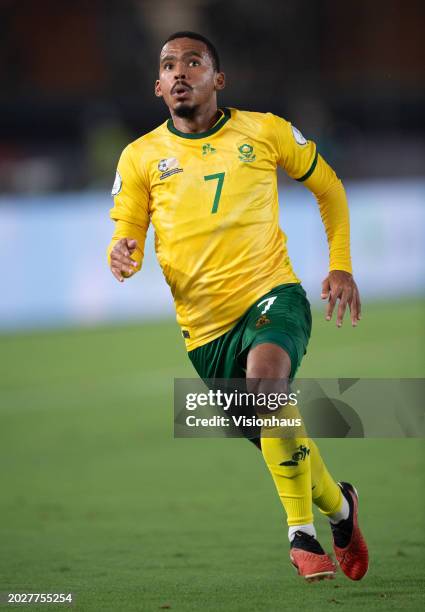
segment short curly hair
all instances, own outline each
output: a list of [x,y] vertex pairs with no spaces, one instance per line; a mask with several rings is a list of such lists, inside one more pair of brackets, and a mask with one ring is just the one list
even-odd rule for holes
[[214,71],[219,72],[220,70],[220,61],[218,53],[214,45],[207,38],[200,34],[195,32],[189,31],[180,31],[174,33],[168,37],[164,43],[164,45],[169,42],[176,39],[183,38],[188,38],[201,41],[205,44],[207,48],[213,62]]

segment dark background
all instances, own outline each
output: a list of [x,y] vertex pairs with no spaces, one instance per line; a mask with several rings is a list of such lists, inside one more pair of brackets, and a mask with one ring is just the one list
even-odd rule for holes
[[344,178],[400,176],[405,177],[422,175],[425,162],[423,109],[425,96],[423,39],[425,4],[422,0],[353,1],[317,0],[269,0],[261,3],[244,0],[188,0],[184,2],[127,0],[56,1],[52,0],[3,0],[0,4],[0,81],[0,190],[33,193],[110,186],[121,147],[156,126],[168,116],[164,104],[152,95],[159,53],[163,40],[176,29],[192,29],[210,37],[217,47],[229,83],[219,103],[251,110],[271,111],[290,119],[306,136],[319,142],[320,150]]

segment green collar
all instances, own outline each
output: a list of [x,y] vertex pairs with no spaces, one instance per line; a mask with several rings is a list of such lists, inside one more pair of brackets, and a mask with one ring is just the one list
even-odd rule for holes
[[208,130],[204,132],[196,133],[185,133],[180,131],[176,129],[170,117],[167,122],[167,126],[168,130],[174,134],[183,138],[194,139],[198,139],[208,137],[215,133],[222,128],[225,123],[231,118],[231,114],[230,109],[224,107],[223,114],[214,126]]

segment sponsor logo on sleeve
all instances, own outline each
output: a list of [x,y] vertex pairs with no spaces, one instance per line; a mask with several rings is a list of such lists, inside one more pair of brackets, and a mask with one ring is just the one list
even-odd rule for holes
[[300,145],[305,145],[307,144],[307,140],[302,134],[296,127],[292,125],[291,127],[294,138],[296,142]]
[[119,194],[121,190],[122,186],[122,180],[118,170],[117,170],[111,193],[112,196],[115,196]]

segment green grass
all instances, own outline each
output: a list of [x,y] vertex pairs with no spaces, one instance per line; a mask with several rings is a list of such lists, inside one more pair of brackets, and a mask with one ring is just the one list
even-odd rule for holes
[[[234,439],[173,439],[172,381],[174,376],[194,376],[175,323],[169,323],[10,335],[0,337],[1,384],[0,389],[0,592],[75,592],[75,610],[154,611],[168,605],[175,611],[203,610],[213,612],[299,610],[423,610],[423,486],[424,455],[422,441],[413,439],[375,440],[319,440],[321,451],[335,477],[354,481],[361,495],[361,518],[371,549],[371,568],[364,582],[352,583],[340,573],[335,581],[310,585],[297,578],[289,563],[284,516],[260,453],[246,441]],[[424,377],[423,303],[409,302],[368,306],[358,329],[346,327],[338,330],[315,312],[314,332],[308,355],[298,376]],[[329,529],[322,517],[316,517],[319,536],[327,549],[331,546]]]

